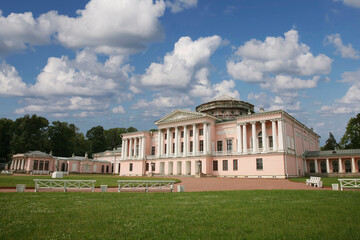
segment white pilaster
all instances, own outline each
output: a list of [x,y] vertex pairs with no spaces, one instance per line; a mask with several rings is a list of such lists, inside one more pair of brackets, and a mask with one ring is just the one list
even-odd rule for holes
[[316,158],[315,161],[315,173],[316,173],[320,172],[318,170],[318,162]]
[[166,152],[166,156],[169,157],[171,148],[170,145],[170,128],[167,128],[167,134],[166,145],[167,143]]
[[157,151],[157,157],[160,158],[161,152],[161,129],[158,129],[158,136]]
[[124,151],[125,147],[125,141],[126,140],[122,139],[121,152],[121,159],[124,159],[124,155],[125,155]]
[[267,140],[266,125],[266,121],[261,121],[262,129],[262,143],[263,147],[262,152],[264,153],[268,152],[267,144]]
[[343,170],[341,158],[339,158],[338,162],[339,160],[339,173],[343,173]]
[[278,143],[279,147],[279,151],[283,151],[284,150],[283,139],[283,121],[284,120],[280,119],[278,121],[278,135],[279,145]]
[[178,128],[176,125],[175,130],[175,142],[174,140],[175,144],[175,154],[174,152],[176,158],[178,155]]
[[207,150],[210,155],[212,151],[211,146],[211,125],[212,124],[208,123],[207,132]]
[[352,169],[351,167],[352,173],[354,173],[356,172],[355,161],[355,160],[353,156],[351,159],[351,163]]
[[125,142],[124,157],[124,159],[127,159],[128,155],[128,140],[130,139],[126,139]]
[[237,151],[238,153],[242,153],[242,140],[241,127],[238,123],[237,126]]
[[162,130],[160,133],[160,156],[164,154],[164,134]]
[[329,159],[326,159],[326,172],[329,173],[330,173]]
[[137,136],[134,140],[134,155],[133,155],[135,158],[136,160],[138,157],[137,150],[138,140]]
[[142,137],[141,150],[142,148],[141,154],[142,152],[141,156],[141,159],[144,159],[145,155],[145,137]]
[[188,146],[188,134],[186,125],[182,126],[184,127],[184,139],[183,137],[184,144],[183,155],[184,157],[187,156]]
[[257,143],[256,128],[256,122],[252,122],[251,125],[252,123],[252,144],[253,148],[252,151],[253,153],[257,153],[258,152],[257,148],[257,144],[256,141]]
[[273,147],[273,151],[276,152],[277,150],[277,137],[276,124],[275,120],[271,120],[272,124],[272,131]]
[[196,155],[197,149],[198,151],[197,145],[197,141],[198,143],[197,138],[197,129],[196,124],[193,124],[193,155]]
[[203,126],[203,154],[206,155],[208,150],[207,149],[208,142],[207,135],[207,123],[204,123]]
[[243,125],[243,152],[246,153],[247,153],[247,128],[246,123],[243,123],[242,127]]
[[129,156],[131,159],[133,155],[132,146],[133,139],[131,138],[128,140],[130,141],[129,148]]
[[[24,170],[24,165],[25,159],[22,159],[21,164],[21,168],[19,169]],[[45,166],[45,163],[44,164]]]

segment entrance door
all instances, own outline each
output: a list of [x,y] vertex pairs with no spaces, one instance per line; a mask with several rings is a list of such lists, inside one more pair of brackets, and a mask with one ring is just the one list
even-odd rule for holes
[[351,164],[349,160],[346,160],[345,163],[345,172],[347,173],[351,173]]
[[183,162],[179,161],[177,163],[177,175],[182,175],[182,163]]
[[160,162],[160,174],[163,175],[164,175],[164,170],[165,166],[164,168],[165,164],[164,162]]
[[168,162],[168,175],[173,175],[173,162]]
[[186,175],[191,175],[191,161],[186,161]]
[[338,161],[332,161],[333,173],[338,173],[339,171]]

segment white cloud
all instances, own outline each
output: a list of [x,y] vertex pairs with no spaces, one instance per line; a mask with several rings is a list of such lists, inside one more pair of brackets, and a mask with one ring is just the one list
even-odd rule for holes
[[322,54],[315,56],[310,52],[310,48],[306,45],[298,42],[299,37],[297,30],[290,30],[284,34],[286,38],[278,37],[266,37],[265,42],[253,39],[240,46],[234,54],[241,58],[241,60],[237,62],[232,60],[227,63],[228,72],[233,78],[249,82],[268,82],[270,74],[271,75],[307,76],[317,74],[326,74],[330,73],[332,60],[328,57]]
[[22,96],[26,94],[26,85],[22,80],[14,66],[8,65],[5,61],[0,64],[0,96]]
[[212,54],[221,44],[221,38],[215,35],[211,37],[201,38],[194,41],[189,37],[182,37],[175,43],[174,50],[170,53],[166,54],[163,63],[152,63],[146,71],[140,78],[140,84],[145,87],[168,88],[184,89],[189,85],[191,81],[196,81],[197,71],[204,71],[203,69],[208,65],[209,59]]
[[360,8],[360,0],[334,0],[335,2],[339,2],[339,1],[344,3],[346,5],[352,7]]
[[343,45],[343,43],[340,34],[334,34],[326,36],[325,41],[326,44],[330,44],[334,45],[336,49],[336,53],[342,55],[340,56],[344,58],[359,59],[359,52],[354,49],[351,44],[346,45],[348,46]]
[[285,95],[272,97],[263,92],[257,93],[253,93],[253,92],[248,95],[247,99],[255,103],[255,106],[264,108],[266,111],[279,110],[284,110],[290,113],[292,113],[299,112],[301,109],[301,105],[300,101],[296,100],[296,96],[291,95],[287,96],[285,96]]
[[190,8],[198,6],[197,5],[198,0],[166,0],[166,4],[171,10],[171,12],[176,13],[184,10],[185,9]]
[[308,88],[315,88],[317,85],[320,78],[319,76],[315,76],[311,79],[305,80],[299,78],[295,78],[290,76],[282,75],[276,75],[275,79],[271,82],[268,82],[260,85],[264,88],[272,90],[274,92],[280,92],[286,90],[296,90]]
[[126,112],[124,108],[120,105],[121,106],[116,107],[115,106],[112,110],[113,113],[117,114],[121,113],[122,114]]

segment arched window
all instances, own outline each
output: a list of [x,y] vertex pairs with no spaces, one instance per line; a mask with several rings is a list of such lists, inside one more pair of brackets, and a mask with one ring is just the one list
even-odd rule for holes
[[102,165],[102,169],[101,172],[104,173],[104,165]]
[[332,161],[333,173],[338,173],[339,171],[338,161]]
[[260,131],[258,135],[258,145],[260,149],[263,148],[262,139],[262,132]]
[[325,161],[321,161],[320,165],[321,169],[321,173],[326,173],[326,165]]
[[65,170],[66,168],[65,163],[62,163],[61,166],[61,171],[67,171]]
[[109,166],[107,164],[106,169],[106,173],[109,173]]
[[345,172],[347,173],[351,173],[351,164],[349,160],[346,160],[345,163]]
[[310,161],[309,164],[310,169],[310,173],[315,173],[315,162],[314,161]]

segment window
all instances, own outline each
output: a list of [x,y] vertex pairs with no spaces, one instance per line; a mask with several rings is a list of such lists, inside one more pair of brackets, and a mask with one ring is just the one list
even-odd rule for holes
[[235,159],[233,161],[233,170],[238,170],[238,161],[239,160]]
[[151,163],[152,172],[153,171],[155,171],[155,163]]
[[102,169],[101,172],[104,173],[104,165],[102,165]]
[[106,168],[106,173],[109,173],[109,165],[107,165]]
[[149,163],[146,163],[146,171],[149,171]]
[[171,152],[175,153],[175,143],[173,143],[173,151]]
[[272,149],[273,145],[273,137],[271,136],[269,136],[269,147],[271,147]]
[[167,152],[167,144],[165,144],[164,149],[164,154],[168,153]]
[[193,152],[193,141],[190,141],[190,151],[188,152]]
[[346,160],[345,163],[345,172],[347,173],[351,173],[351,164],[349,160]]
[[203,129],[199,129],[199,135],[202,136],[203,134]]
[[321,169],[321,173],[326,173],[326,165],[325,161],[321,161],[320,164]]
[[167,139],[167,134],[166,132],[164,138]]
[[33,170],[38,170],[38,160],[34,160],[33,165]]
[[213,162],[213,171],[218,171],[218,161],[216,160],[214,161]]
[[139,156],[139,145],[137,145],[136,148],[136,156]]
[[190,130],[190,137],[194,136],[193,135],[193,130]]
[[45,161],[45,169],[43,170],[48,171],[49,169],[49,161]]
[[200,140],[199,143],[199,150],[200,152],[204,151],[204,144],[203,140]]
[[175,132],[173,132],[173,139],[175,139]]
[[260,149],[263,148],[262,139],[262,132],[259,132],[258,137],[258,145]]
[[338,173],[339,172],[339,168],[338,163],[337,161],[332,161],[333,173]]
[[155,155],[156,150],[155,146],[152,146],[151,151],[151,155]]
[[40,160],[39,169],[39,170],[43,170],[44,165],[44,161],[42,160]]
[[309,164],[310,169],[310,173],[315,173],[315,165],[314,161],[311,161]]
[[129,170],[130,172],[133,171],[133,163],[130,163],[129,166]]
[[223,171],[227,171],[228,169],[228,160],[223,160],[222,163],[223,167]]
[[185,137],[184,136],[184,131],[181,131],[181,138]]
[[256,166],[257,170],[263,170],[263,159],[262,158],[258,158],[257,160],[256,158]]
[[217,151],[223,151],[223,146],[222,141],[217,141]]
[[227,151],[230,152],[232,151],[232,140],[227,140]]
[[181,142],[181,152],[184,152],[184,142]]

